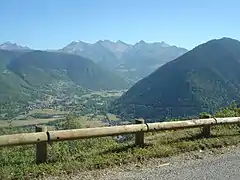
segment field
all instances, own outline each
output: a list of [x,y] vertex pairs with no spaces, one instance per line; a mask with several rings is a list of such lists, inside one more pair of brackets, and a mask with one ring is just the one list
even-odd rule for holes
[[[31,125],[44,124],[55,121],[59,119],[65,118],[71,111],[75,110],[76,113],[80,113],[78,117],[88,122],[90,126],[104,124],[102,121],[105,117],[99,111],[96,115],[98,108],[102,109],[103,106],[105,109],[105,104],[109,99],[118,97],[125,91],[95,91],[90,93],[83,95],[79,97],[74,96],[67,100],[65,105],[58,104],[60,107],[53,107],[34,109],[26,113],[22,113],[13,118],[5,120],[4,118],[0,119],[0,127],[17,126],[17,127],[22,126],[27,126]],[[108,119],[114,121],[121,120],[112,114],[108,114]],[[77,101],[77,104],[66,104],[72,101]],[[84,104],[85,109],[81,108]],[[59,108],[64,107],[66,108]]]
[[84,97],[90,97],[95,95],[103,97],[111,97],[116,96],[114,97],[119,97],[127,90],[123,90],[121,91],[95,91],[91,93],[81,96]]
[[31,116],[34,116],[36,114],[48,115],[52,115],[56,114],[63,115],[67,114],[67,112],[57,110],[49,109],[37,109],[33,110],[24,115],[20,115],[14,118],[15,119],[7,120],[0,120],[0,128],[2,127],[6,127],[10,126],[10,125],[15,127],[24,126],[35,125],[40,124],[44,124],[58,120],[60,118],[35,118]]
[[67,112],[53,109],[49,109],[45,108],[47,109],[35,109],[31,111],[29,111],[28,115],[27,113],[28,116],[34,114],[38,113],[45,114],[65,114],[69,112]]
[[58,120],[56,118],[40,119],[36,119],[32,118],[34,119],[22,120],[11,120],[13,121],[5,120],[0,120],[0,128],[3,127],[9,127],[10,125],[15,127],[24,126],[35,125],[40,124],[44,124]]
[[[40,119],[34,118],[30,118],[32,119],[22,120],[14,120],[10,121],[8,120],[0,120],[0,128],[5,128],[10,126],[14,127],[31,126],[37,125],[40,124],[47,124],[50,122],[54,122],[62,119],[54,118],[38,118]],[[78,116],[78,118],[76,118],[76,121],[80,122],[83,126],[91,127],[95,127],[102,126],[105,124],[101,121],[102,117],[103,116],[99,116],[92,118],[89,116]]]
[[109,113],[107,115],[109,120],[112,121],[117,121],[121,119],[116,116],[116,115]]

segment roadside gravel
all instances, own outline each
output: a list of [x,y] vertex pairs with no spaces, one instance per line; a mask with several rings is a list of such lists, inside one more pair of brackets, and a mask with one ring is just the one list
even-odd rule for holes
[[184,153],[176,156],[166,158],[154,159],[150,160],[137,164],[130,164],[110,169],[97,170],[93,171],[79,172],[69,175],[64,175],[56,177],[46,177],[42,180],[53,180],[57,179],[72,180],[96,180],[141,180],[139,179],[152,180],[158,179],[165,180],[208,180],[226,180],[224,179],[233,180],[240,180],[240,146],[236,147],[232,146],[232,147],[210,150],[195,152]]

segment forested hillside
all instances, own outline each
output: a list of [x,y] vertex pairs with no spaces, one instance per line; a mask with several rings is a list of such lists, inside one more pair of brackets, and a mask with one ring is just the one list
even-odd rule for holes
[[140,117],[154,119],[172,117],[194,116],[204,111],[209,112],[214,112],[217,108],[226,106],[233,101],[240,101],[240,42],[236,40],[228,38],[223,38],[216,40],[212,40],[206,43],[200,45],[178,58],[166,64],[150,75],[137,83],[133,87],[114,103],[112,110],[112,112],[125,116]]

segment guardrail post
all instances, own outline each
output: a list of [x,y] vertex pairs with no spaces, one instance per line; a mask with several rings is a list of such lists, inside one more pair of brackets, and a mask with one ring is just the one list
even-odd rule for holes
[[211,126],[209,125],[205,125],[204,127],[203,125],[202,131],[202,135],[205,137],[210,137],[211,133],[210,129],[211,131]]
[[[205,137],[210,137],[211,133],[211,125],[204,125],[202,129],[202,136]],[[201,117],[199,118],[206,119],[213,117],[209,114],[204,114],[199,116]]]
[[[144,132],[136,132],[135,137],[135,145],[139,147],[144,147]],[[142,119],[137,119],[136,121],[135,119],[135,124],[144,124],[144,120]]]
[[[47,162],[47,142],[40,142],[36,144],[36,163],[38,164]],[[36,126],[36,132],[47,132],[47,127],[45,126]]]

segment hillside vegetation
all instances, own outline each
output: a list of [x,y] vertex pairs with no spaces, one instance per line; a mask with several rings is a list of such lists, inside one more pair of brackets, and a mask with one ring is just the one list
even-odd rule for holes
[[26,53],[18,58],[14,59],[9,63],[8,68],[12,71],[17,74],[25,80],[28,84],[33,85],[37,85],[42,86],[53,82],[59,80],[72,81],[78,85],[82,86],[82,87],[94,90],[107,89],[123,89],[128,87],[128,83],[116,75],[110,72],[103,70],[90,60],[76,55],[61,53],[38,51],[32,52]]
[[84,95],[85,93],[98,90],[102,91],[109,90],[127,89],[131,84],[122,78],[107,70],[104,70],[90,60],[77,55],[56,52],[36,51],[13,51],[0,50],[0,120],[10,119],[24,114],[29,110],[34,108],[48,108],[69,109],[73,103],[78,101],[80,96]]
[[64,86],[71,89],[80,88],[94,90],[101,90],[124,89],[128,88],[130,84],[128,82],[111,72],[103,69],[90,60],[76,55],[73,55],[56,52],[34,51],[12,51],[0,50],[0,106],[5,102],[13,103],[20,101],[26,102],[30,100],[35,100],[52,91],[59,89]]
[[12,51],[0,50],[0,103],[8,101],[12,99],[12,100],[20,99],[28,96],[24,91],[26,92],[28,88],[30,88],[28,84],[21,79],[22,78],[18,76],[12,72],[7,68],[8,65],[12,59],[17,58],[23,54],[25,52],[19,51]]
[[137,83],[113,104],[112,112],[123,116],[134,117],[141,117],[156,120],[174,117],[194,116],[203,111],[212,113],[218,108],[227,106],[234,101],[239,102],[240,98],[240,42],[236,40],[228,38],[224,38],[216,40],[212,40],[206,43],[200,45],[178,58],[166,64],[147,77]]

